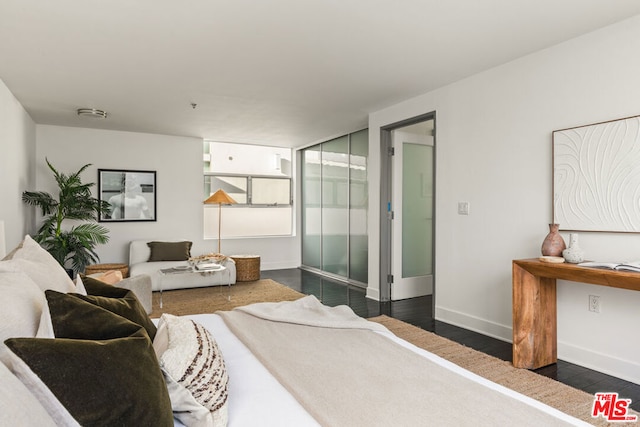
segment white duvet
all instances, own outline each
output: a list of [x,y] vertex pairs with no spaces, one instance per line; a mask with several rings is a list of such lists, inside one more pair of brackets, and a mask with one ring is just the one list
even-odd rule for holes
[[[247,348],[227,327],[221,317],[215,314],[203,314],[186,316],[203,325],[213,334],[224,357],[229,377],[229,427],[258,426],[291,427],[317,426],[318,424],[295,399],[270,373]],[[478,383],[522,401],[574,426],[588,426],[589,424],[561,412],[542,403],[485,379],[397,337],[389,332],[375,332],[383,335],[404,347],[446,368]],[[183,425],[176,421],[177,426]],[[480,419],[477,424],[482,424]]]

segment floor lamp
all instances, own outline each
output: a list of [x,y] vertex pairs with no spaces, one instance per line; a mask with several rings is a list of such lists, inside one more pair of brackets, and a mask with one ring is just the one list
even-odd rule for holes
[[217,204],[219,207],[219,212],[218,217],[219,221],[218,234],[218,253],[222,253],[220,248],[221,244],[221,208],[222,204],[236,204],[237,202],[232,198],[223,190],[219,189],[212,195],[204,201],[204,204]]

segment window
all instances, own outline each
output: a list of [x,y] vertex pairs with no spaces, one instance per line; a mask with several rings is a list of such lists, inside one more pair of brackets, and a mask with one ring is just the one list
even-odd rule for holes
[[282,205],[291,204],[291,179],[271,178],[250,178],[251,186],[251,204]]
[[[275,147],[205,141],[203,162],[204,166],[204,200],[221,188],[235,200],[238,204],[222,207],[223,225],[221,231],[222,238],[291,235],[293,226],[293,194],[291,174],[292,166],[292,153],[290,149]],[[204,205],[204,238],[218,238],[217,226],[219,209],[214,205]]]
[[248,181],[247,177],[239,177],[223,176],[209,175],[205,174],[204,180],[205,186],[204,195],[205,199],[219,189],[223,189],[228,194],[239,204],[247,204],[248,185]]
[[222,189],[234,199],[239,204],[256,206],[257,205],[277,206],[278,205],[292,205],[291,182],[291,178],[280,178],[258,177],[247,175],[241,176],[205,175],[205,198],[219,189]]

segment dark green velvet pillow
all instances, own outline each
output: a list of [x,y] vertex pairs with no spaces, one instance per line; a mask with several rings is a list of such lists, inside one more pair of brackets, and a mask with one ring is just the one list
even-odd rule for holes
[[190,250],[193,243],[189,241],[175,242],[161,242],[154,241],[146,243],[150,249],[150,255],[149,262],[166,261],[187,261],[190,257]]
[[[21,368],[15,373],[25,384],[30,383],[33,390],[37,395],[49,397],[43,404],[51,413],[61,404],[75,420],[83,426],[105,425],[132,426],[174,426],[170,398],[152,344],[144,328],[114,313],[70,295],[54,292],[48,294],[52,324],[61,337],[54,339],[24,338],[12,338],[4,341],[11,352],[9,357],[21,359],[23,363],[14,363]],[[55,300],[65,300],[57,304]]]
[[69,294],[113,312],[144,327],[152,340],[154,339],[157,331],[156,327],[149,317],[146,311],[133,292],[133,291],[115,286],[110,285],[90,277],[83,277],[82,280],[88,295]]
[[84,285],[88,295],[93,295],[117,298],[123,297],[129,290],[112,285],[101,281],[95,278],[88,276],[81,275],[82,281]]

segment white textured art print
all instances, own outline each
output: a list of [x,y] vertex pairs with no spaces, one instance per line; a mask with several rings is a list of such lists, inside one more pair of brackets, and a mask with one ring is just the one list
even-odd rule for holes
[[640,116],[562,130],[553,131],[553,211],[554,223],[560,224],[560,229],[579,231],[640,232]]

